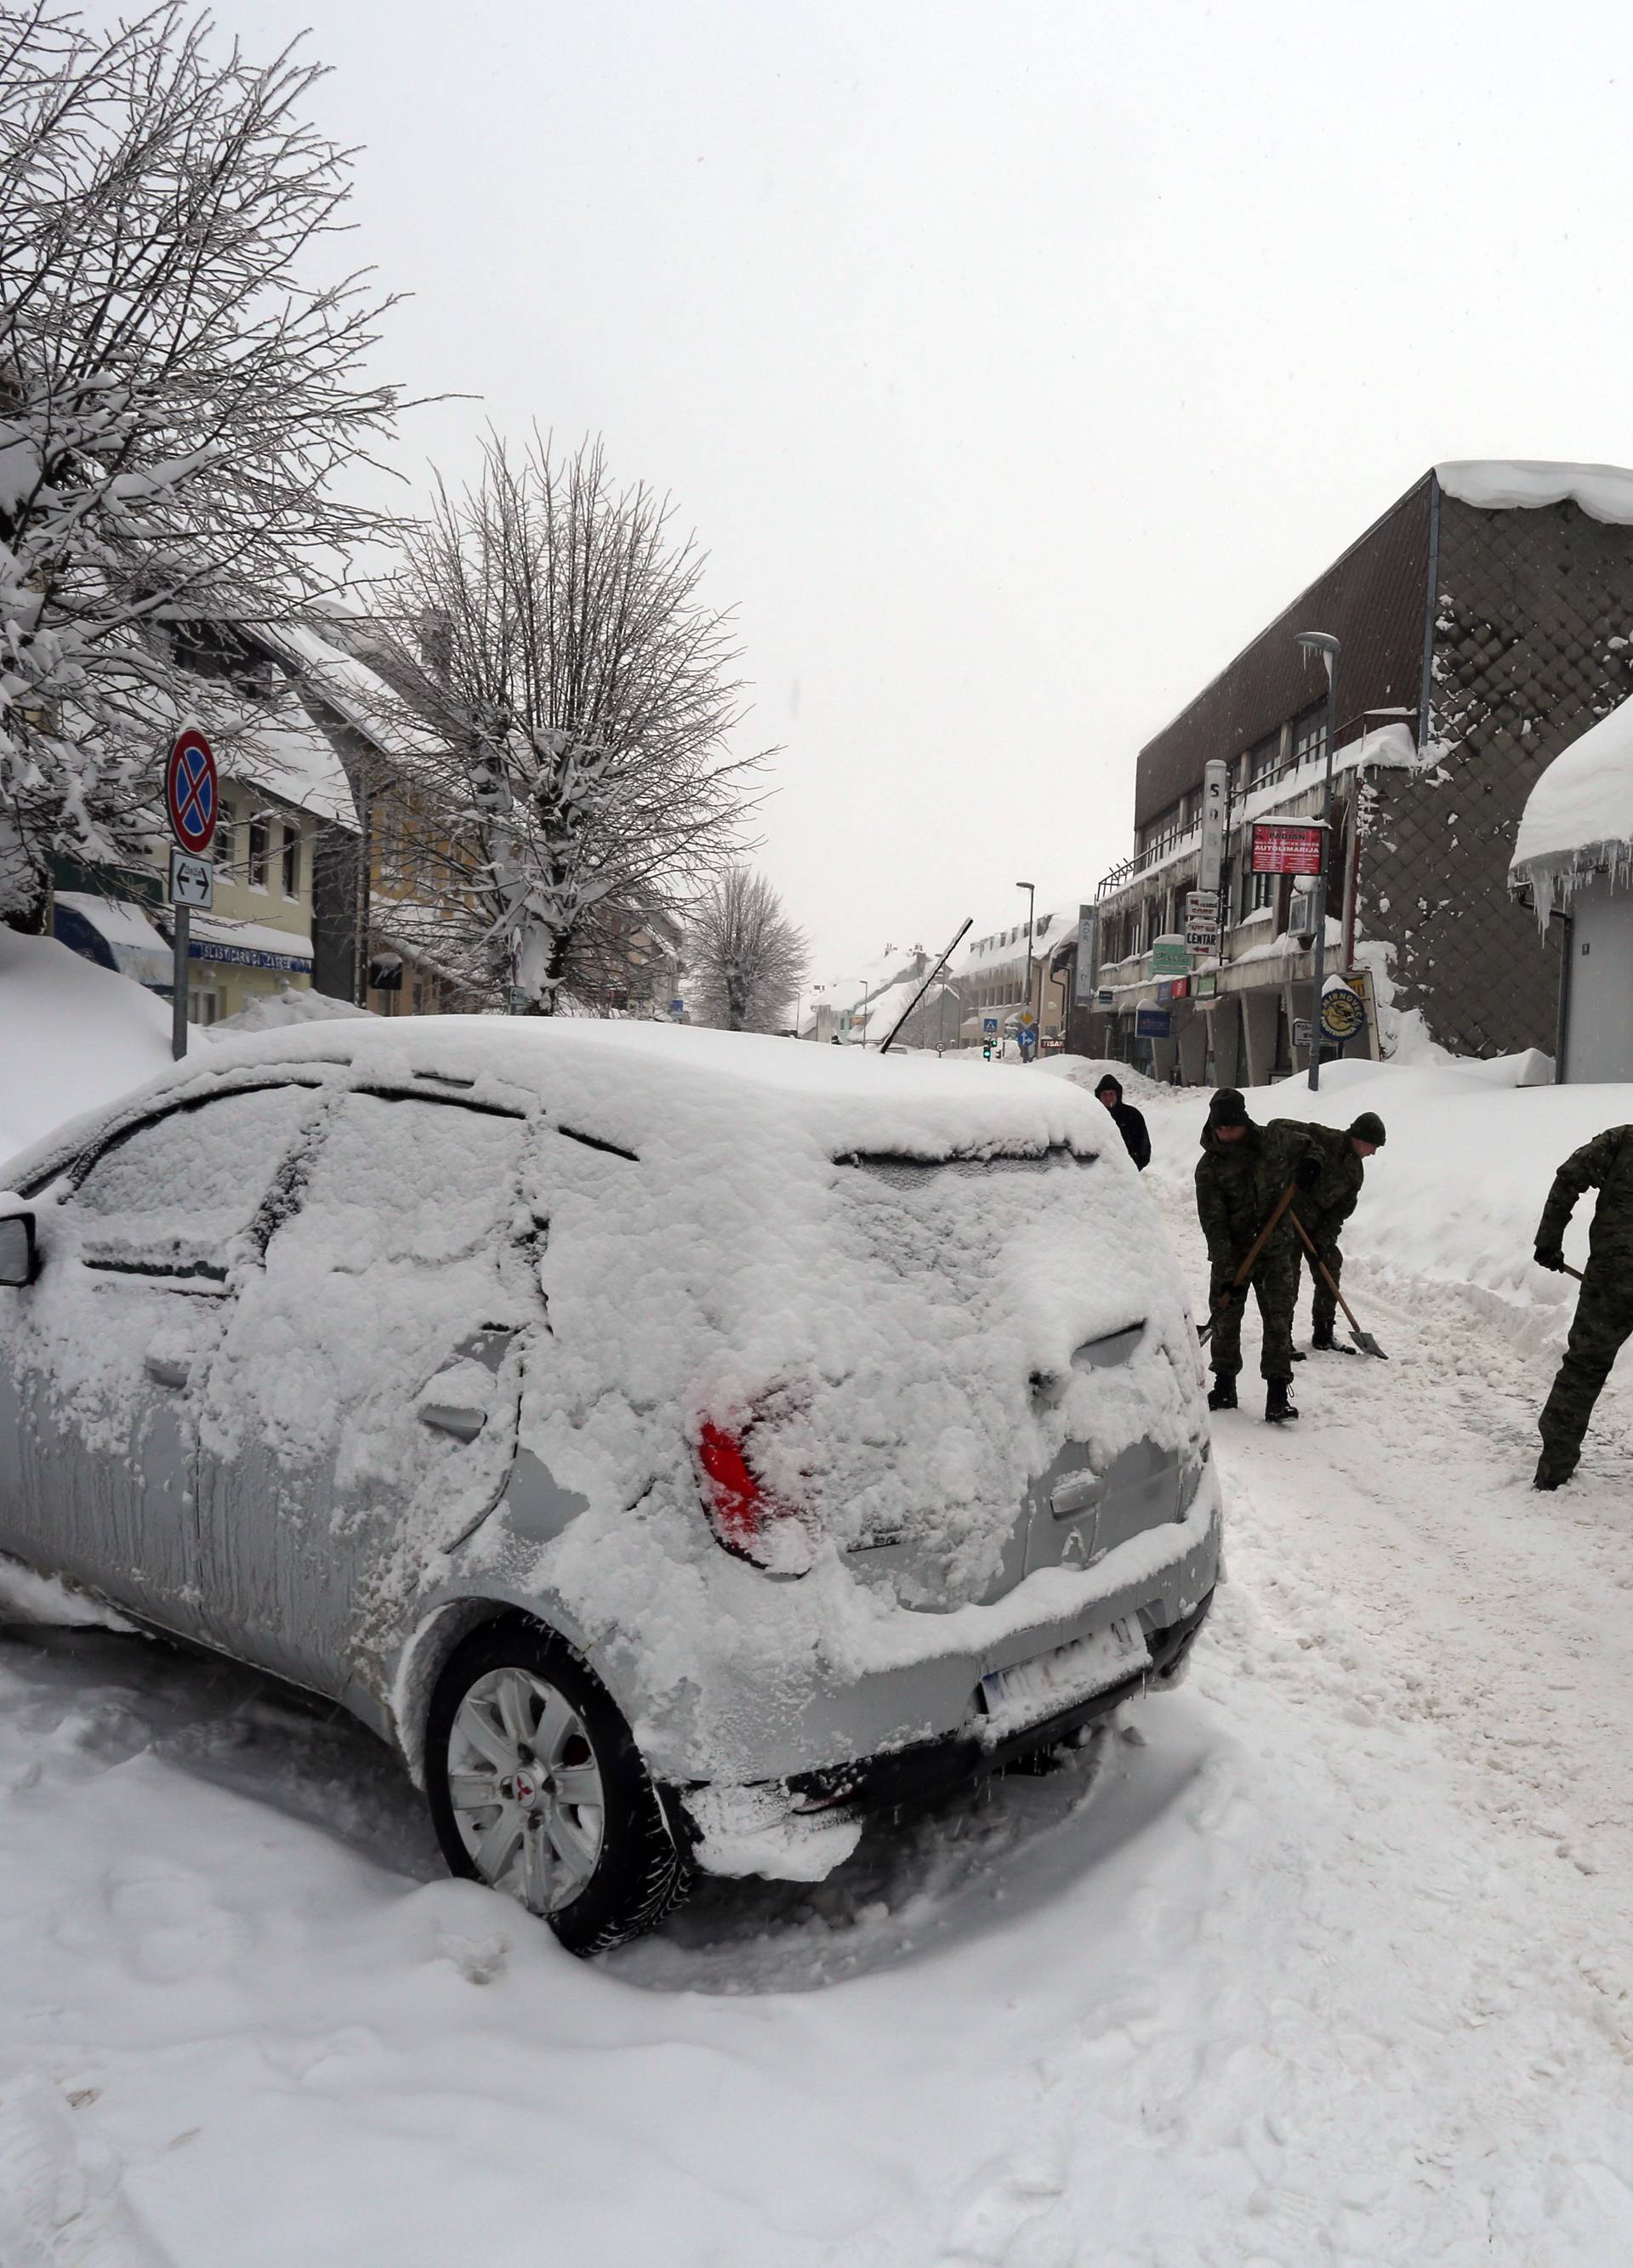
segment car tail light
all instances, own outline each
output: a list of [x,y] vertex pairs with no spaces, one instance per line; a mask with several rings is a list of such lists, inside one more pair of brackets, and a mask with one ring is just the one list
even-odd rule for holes
[[696,1447],[706,1511],[717,1542],[727,1550],[772,1573],[790,1576],[805,1573],[810,1563],[809,1537],[796,1512],[767,1491],[751,1463],[748,1439],[753,1424],[738,1430],[705,1419],[698,1429]]

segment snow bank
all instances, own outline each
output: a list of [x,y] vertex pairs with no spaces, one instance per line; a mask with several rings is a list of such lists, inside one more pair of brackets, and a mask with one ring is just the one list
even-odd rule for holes
[[128,978],[98,967],[54,939],[26,937],[0,927],[0,1059],[7,1068],[0,1094],[0,1182],[5,1160],[63,1121],[110,1102],[128,1089],[160,1072],[170,1062],[171,1010],[167,1004]]
[[1164,1090],[1155,1081],[1129,1066],[1110,1059],[1089,1058],[1068,1053],[1042,1058],[1027,1068],[1067,1081],[1092,1095],[1102,1078],[1108,1074],[1118,1079],[1123,1087],[1125,1101],[1137,1105]]
[[1556,898],[1569,899],[1579,881],[1599,868],[1609,865],[1620,883],[1633,878],[1633,702],[1624,702],[1580,736],[1543,770],[1527,800],[1517,836],[1510,873],[1536,887],[1540,912],[1545,915]]
[[209,1038],[216,1044],[239,1035],[248,1035],[306,1023],[366,1018],[375,1012],[308,988],[303,990],[286,984],[277,995],[257,996],[236,1014],[206,1028]]
[[1589,516],[1611,524],[1633,524],[1633,471],[1620,467],[1538,460],[1452,460],[1434,468],[1444,493],[1478,508],[1491,510],[1543,507],[1573,500]]
[[[1633,1085],[1556,1086],[1524,1083],[1546,1059],[1532,1054],[1489,1064],[1470,1060],[1408,1067],[1358,1062],[1329,1066],[1314,1096],[1302,1076],[1248,1093],[1249,1109],[1260,1122],[1280,1116],[1345,1127],[1363,1109],[1377,1111],[1388,1128],[1387,1145],[1368,1162],[1363,1195],[1344,1237],[1345,1253],[1403,1285],[1437,1287],[1487,1318],[1522,1345],[1551,1346],[1567,1331],[1578,1287],[1571,1279],[1539,1269],[1532,1259],[1536,1227],[1556,1168],[1569,1154],[1607,1126],[1633,1122]],[[1172,1187],[1189,1184],[1208,1098],[1193,1089],[1181,1097],[1160,1096],[1148,1113],[1154,1152],[1151,1172]],[[1578,1269],[1585,1263],[1592,1195],[1578,1205],[1566,1242],[1567,1258]]]

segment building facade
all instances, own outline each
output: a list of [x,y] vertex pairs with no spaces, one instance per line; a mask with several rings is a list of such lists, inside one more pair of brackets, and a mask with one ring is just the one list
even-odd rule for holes
[[[1326,767],[1325,678],[1295,642],[1299,630],[1322,630],[1341,639],[1326,960],[1363,998],[1366,1027],[1349,1046],[1376,1053],[1395,1042],[1407,1018],[1453,1052],[1486,1057],[1553,1046],[1557,968],[1550,941],[1508,890],[1507,875],[1521,812],[1540,773],[1558,750],[1622,700],[1633,681],[1633,654],[1624,630],[1633,604],[1633,474],[1600,467],[1443,465],[1420,480],[1142,749],[1137,763],[1133,855],[1101,883],[1096,903],[1092,1007],[1074,1014],[1072,1044],[1193,1083],[1258,1084],[1307,1064],[1314,887],[1251,869],[1252,822],[1320,818]],[[1184,932],[1186,895],[1198,885],[1204,768],[1216,758],[1226,765],[1229,793],[1219,951],[1182,974],[1158,974],[1152,948]]]

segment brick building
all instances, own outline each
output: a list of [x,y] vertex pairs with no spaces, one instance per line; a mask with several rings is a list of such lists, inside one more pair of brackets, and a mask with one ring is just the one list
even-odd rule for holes
[[[1341,638],[1326,966],[1343,969],[1369,999],[1366,1047],[1388,1049],[1408,1016],[1455,1052],[1485,1057],[1553,1045],[1557,982],[1553,946],[1506,887],[1518,821],[1544,765],[1633,687],[1633,471],[1564,464],[1445,464],[1425,475],[1139,752],[1133,855],[1100,885],[1095,936],[1095,1007],[1074,1011],[1071,1045],[1084,1053],[1110,1053],[1189,1082],[1257,1083],[1305,1065],[1293,1027],[1307,1012],[1313,908],[1303,885],[1247,871],[1252,820],[1319,816],[1325,766],[1325,681],[1294,642],[1297,630],[1325,630]],[[1185,977],[1154,979],[1149,948],[1183,927],[1184,895],[1197,884],[1203,767],[1215,757],[1230,766],[1221,954]],[[1167,1037],[1136,1037],[1141,1008],[1167,1012]]]

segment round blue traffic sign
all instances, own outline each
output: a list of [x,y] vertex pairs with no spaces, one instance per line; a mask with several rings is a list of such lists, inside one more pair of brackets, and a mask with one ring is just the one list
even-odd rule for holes
[[218,817],[218,784],[216,762],[208,742],[199,731],[189,727],[176,737],[168,759],[166,784],[167,811],[173,832],[182,850],[202,857],[212,840]]

